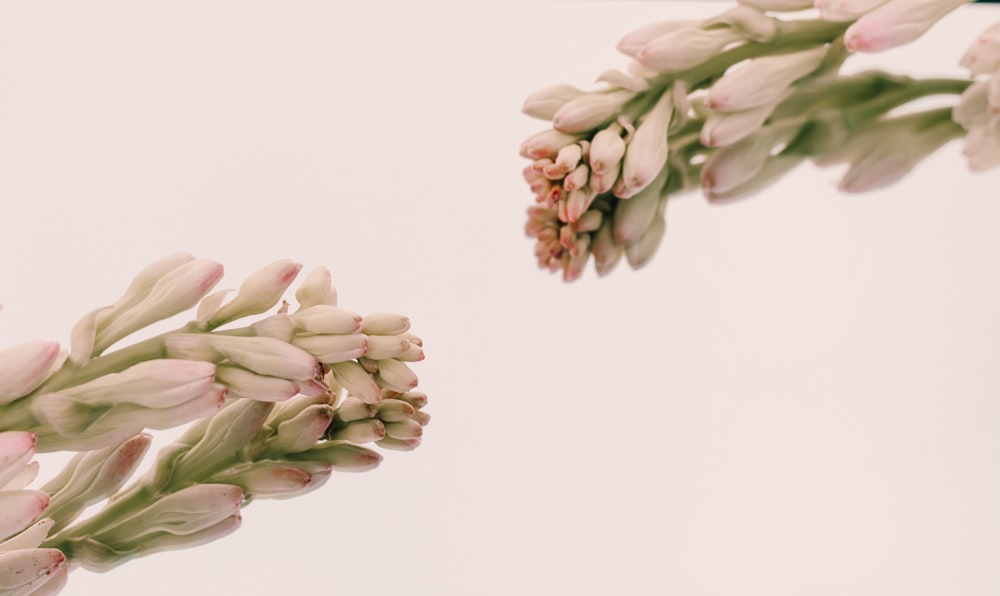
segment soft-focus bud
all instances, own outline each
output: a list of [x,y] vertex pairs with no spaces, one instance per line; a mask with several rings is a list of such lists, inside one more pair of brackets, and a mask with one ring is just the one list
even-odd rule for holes
[[61,394],[81,399],[93,405],[122,403],[126,402],[152,408],[165,408],[175,406],[201,395],[212,386],[216,367],[209,362],[175,359],[157,359],[137,363],[121,372],[108,374],[83,384],[59,390]]
[[552,120],[554,128],[565,133],[581,133],[605,125],[616,117],[620,113],[623,106],[637,94],[626,90],[613,90],[611,91],[590,93],[570,101],[557,111]]
[[8,403],[29,393],[40,385],[52,373],[52,366],[60,356],[60,348],[57,342],[42,340],[33,340],[0,351],[0,405]]
[[727,28],[705,30],[700,28],[690,27],[671,32],[656,38],[643,47],[636,56],[642,65],[664,73],[671,73],[683,71],[698,65],[717,54],[731,44],[742,40],[743,36],[737,31]]
[[664,35],[678,30],[694,26],[699,22],[692,20],[675,20],[673,21],[658,22],[643,26],[630,32],[617,43],[617,49],[628,56],[635,57],[644,46],[653,40]]
[[334,440],[342,440],[351,442],[356,444],[360,444],[377,441],[385,436],[386,432],[384,423],[378,419],[366,419],[349,423],[344,426],[332,431],[329,435],[329,439]]
[[601,174],[608,172],[621,162],[626,150],[626,145],[621,135],[623,127],[616,123],[596,133],[591,143],[589,155],[589,164],[594,173]]
[[661,190],[667,178],[667,169],[664,168],[653,183],[648,186],[631,199],[620,201],[615,210],[613,218],[614,243],[621,245],[626,245],[634,243],[641,237],[652,222],[658,208],[660,201]]
[[701,173],[703,189],[707,194],[724,193],[751,179],[760,171],[771,156],[773,150],[790,140],[800,130],[801,122],[784,122],[772,125],[732,145],[721,148],[709,157]]
[[212,526],[238,512],[245,496],[241,487],[227,484],[197,484],[156,499],[144,510],[123,520],[109,528],[100,530],[93,534],[95,539],[120,551],[142,548],[145,538],[158,532],[165,532],[180,536],[191,534]]
[[202,334],[174,333],[166,336],[164,343],[168,357],[184,359],[221,361],[224,357],[243,367],[259,374],[284,378],[292,380],[306,380],[314,378],[319,367],[317,362],[308,352],[274,338],[264,337],[243,337]]
[[291,319],[300,330],[316,334],[352,334],[357,333],[361,330],[362,318],[360,314],[344,309],[327,305],[316,305],[311,307],[302,309],[291,315]]
[[969,130],[976,126],[984,125],[989,120],[988,85],[986,81],[975,81],[962,93],[952,111],[952,120]]
[[664,169],[668,153],[668,130],[673,111],[673,106],[670,93],[664,93],[653,108],[644,116],[628,145],[624,156],[621,182],[623,186],[622,190],[616,190],[615,195],[621,198],[628,198],[634,196],[652,182]]
[[771,185],[800,164],[804,159],[798,155],[779,155],[768,158],[765,164],[754,176],[740,184],[726,190],[705,190],[705,196],[712,204],[720,204],[751,195]]
[[599,276],[603,276],[608,274],[620,260],[623,255],[623,246],[614,242],[611,219],[605,221],[594,236],[591,249],[595,260],[595,267]]
[[313,475],[301,467],[281,462],[271,461],[260,461],[242,465],[215,475],[208,480],[212,483],[230,484],[241,487],[248,497],[271,498],[285,498],[297,495],[308,489],[313,480]]
[[879,143],[871,145],[870,150],[859,155],[853,161],[839,184],[839,190],[853,193],[869,191],[885,187],[894,183],[906,175],[923,159],[938,149],[946,142],[956,137],[962,130],[958,125],[950,121],[943,121],[924,129],[917,131],[910,131],[906,134],[880,139]]
[[530,137],[523,142],[520,147],[520,156],[531,159],[541,159],[554,157],[561,148],[565,146],[576,142],[581,139],[584,135],[570,134],[553,129],[547,129]]
[[705,28],[718,24],[726,24],[743,35],[747,39],[758,42],[768,42],[773,39],[777,31],[777,20],[764,14],[761,10],[748,6],[738,5],[709,20],[705,21],[701,26]]
[[815,0],[814,6],[820,11],[821,19],[832,22],[846,22],[853,21],[881,5],[888,0]]
[[963,153],[967,158],[969,168],[975,172],[983,171],[1000,165],[1000,116],[993,116],[986,124],[969,129]]
[[391,358],[378,361],[379,371],[376,377],[376,382],[383,386],[403,394],[418,385],[417,377],[407,365],[397,360]]
[[50,501],[49,495],[43,492],[32,490],[9,490],[0,492],[0,541],[20,532],[32,524],[48,506]]
[[375,313],[364,316],[362,323],[361,332],[368,335],[398,335],[407,332],[410,327],[410,322],[409,318],[401,315],[389,313]]
[[280,423],[277,427],[275,434],[268,441],[265,453],[275,455],[301,452],[313,447],[324,434],[333,419],[334,411],[330,405],[316,404],[307,407],[295,416]]
[[46,584],[53,581],[61,567],[66,567],[66,557],[60,550],[52,548],[36,548],[15,550],[7,552],[0,552],[0,594],[11,595],[22,595],[35,594],[44,589]]
[[850,51],[877,52],[908,43],[920,37],[942,17],[969,0],[889,0],[863,16],[848,28],[844,36],[845,47]]
[[290,456],[294,460],[312,461],[325,463],[333,467],[333,469],[342,472],[359,472],[374,469],[382,461],[382,456],[374,451],[347,441],[327,441],[322,445],[311,450]]
[[1000,31],[1000,22],[988,28],[973,42],[960,61],[961,66],[967,68],[972,76],[995,73],[995,76],[1000,76]]
[[737,0],[739,4],[757,9],[763,11],[786,12],[793,12],[813,8],[813,4],[814,0]]
[[396,422],[410,418],[417,412],[413,406],[404,401],[398,399],[388,398],[382,401],[378,407],[378,417],[385,422]]
[[216,327],[239,318],[264,312],[272,307],[279,301],[286,290],[301,270],[302,264],[286,259],[272,263],[251,275],[242,283],[234,299],[220,308],[208,322],[209,327]]
[[277,339],[283,342],[290,342],[295,335],[297,327],[291,316],[283,313],[272,315],[254,322],[251,326],[254,334],[259,337],[268,337]]
[[183,265],[171,271],[158,280],[142,300],[124,312],[119,312],[117,305],[109,318],[106,326],[98,329],[97,337],[94,343],[94,352],[98,354],[118,340],[143,327],[194,307],[218,282],[224,273],[222,264],[209,260],[200,259]]
[[318,267],[310,272],[295,293],[295,297],[300,306],[300,310],[319,305],[337,306],[337,293],[331,282],[332,278],[330,271],[324,267]]
[[638,269],[647,264],[655,253],[664,236],[666,227],[662,209],[655,214],[653,220],[638,241],[625,247],[625,256],[630,266],[634,269]]
[[357,396],[364,402],[370,404],[377,404],[381,399],[381,391],[376,383],[360,364],[350,361],[331,363],[330,371],[336,381],[346,389],[349,394]]
[[274,402],[287,400],[298,393],[298,385],[294,382],[283,378],[260,375],[239,367],[228,365],[221,365],[217,368],[216,381],[229,387],[230,391],[236,396],[257,400]]
[[709,89],[705,102],[705,106],[715,110],[727,112],[737,112],[773,103],[781,97],[792,83],[814,71],[823,60],[827,53],[827,48],[823,46],[799,52],[757,58],[729,71]]
[[545,120],[551,120],[555,114],[565,103],[583,95],[585,92],[573,86],[565,84],[557,84],[540,90],[530,95],[525,101],[521,111],[528,116]]
[[760,129],[777,105],[786,96],[782,96],[774,102],[739,112],[714,112],[710,114],[703,125],[700,137],[701,143],[708,147],[721,147],[733,144],[743,139]]
[[36,437],[35,433],[24,431],[0,432],[0,489],[9,483],[27,464],[35,453]]

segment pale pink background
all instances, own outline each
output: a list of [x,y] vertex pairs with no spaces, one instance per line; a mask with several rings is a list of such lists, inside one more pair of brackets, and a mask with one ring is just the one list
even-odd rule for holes
[[[253,503],[238,534],[212,545],[131,562],[107,575],[74,572],[67,594],[178,594],[498,595],[514,594],[759,596],[985,596],[1000,593],[1000,453],[998,388],[1000,172],[970,176],[954,143],[893,189],[857,197],[835,193],[836,172],[804,168],[755,199],[719,208],[690,195],[668,205],[668,238],[650,266],[566,285],[536,269],[521,225],[531,194],[520,179],[520,139],[546,126],[518,113],[524,95],[561,81],[586,87],[601,71],[627,64],[612,48],[622,33],[653,20],[714,14],[724,3],[585,2],[464,4],[220,1],[155,3],[61,1],[0,3],[0,346],[39,336],[64,341],[77,317],[116,298],[137,269],[168,252],[183,250],[227,264],[226,288],[270,260],[286,257],[332,268],[343,305],[358,311],[404,311],[425,340],[428,359],[416,367],[434,417],[423,446],[412,454],[389,453],[379,471],[335,477],[323,490],[295,501]],[[1000,10],[968,6],[913,47],[860,61],[856,67],[895,64],[916,75],[961,74],[954,65],[974,33],[1000,17]]]

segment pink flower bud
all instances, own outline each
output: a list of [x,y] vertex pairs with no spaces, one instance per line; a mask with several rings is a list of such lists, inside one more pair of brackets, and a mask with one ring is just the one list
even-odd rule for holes
[[623,106],[637,94],[626,90],[613,90],[609,91],[591,93],[569,101],[557,111],[552,120],[555,129],[564,133],[581,133],[602,126],[614,119],[620,112]]
[[376,382],[382,386],[398,392],[403,393],[412,389],[417,385],[417,378],[407,365],[394,359],[379,360],[379,372],[376,378]]
[[0,542],[20,532],[32,524],[48,506],[50,501],[49,494],[33,490],[9,490],[0,492]]
[[362,321],[361,315],[351,311],[328,305],[316,305],[311,307],[302,309],[291,315],[291,319],[300,330],[316,334],[351,334],[361,331]]
[[410,418],[416,413],[415,408],[403,400],[388,398],[382,401],[378,407],[378,417],[385,422],[396,422]]
[[398,335],[407,332],[410,327],[410,322],[409,318],[397,314],[383,313],[373,313],[363,317],[361,332],[368,335]]
[[617,50],[634,58],[645,45],[657,38],[670,33],[697,25],[700,21],[688,20],[675,20],[654,23],[641,27],[630,32],[617,43]]
[[918,38],[945,15],[970,0],[889,0],[859,19],[846,30],[844,37],[845,46],[850,51],[877,52],[908,43]]
[[402,420],[402,421],[387,423],[385,425],[385,434],[390,437],[404,440],[409,439],[420,438],[423,433],[423,427],[417,422],[411,419]]
[[652,40],[639,51],[636,57],[641,64],[659,72],[668,73],[680,72],[692,68],[714,56],[730,45],[743,39],[739,32],[729,28],[705,29],[690,27],[665,34]]
[[655,253],[664,236],[666,227],[662,211],[658,211],[653,220],[643,234],[636,242],[625,247],[625,256],[630,266],[634,269],[638,269],[646,265]]
[[355,359],[366,354],[368,350],[368,336],[358,333],[347,335],[319,335],[305,336],[301,335],[292,339],[292,345],[307,351],[323,364],[331,364],[337,362],[342,362]]
[[242,284],[234,299],[220,308],[208,322],[209,327],[216,327],[236,319],[264,312],[274,306],[281,298],[285,291],[296,277],[301,269],[302,265],[286,259],[272,263],[248,277]]
[[350,423],[332,432],[329,438],[332,440],[345,440],[356,444],[360,444],[377,441],[386,435],[385,425],[380,419],[366,419]]
[[608,83],[612,88],[616,87],[635,92],[643,92],[649,90],[649,80],[643,77],[627,74],[615,69],[611,69],[605,71],[598,76],[596,82]]
[[126,402],[152,408],[165,408],[180,404],[202,394],[212,386],[216,369],[215,365],[209,362],[174,359],[159,359],[140,362],[119,373],[108,374],[86,383],[61,390],[61,394],[81,399],[94,405]]
[[45,589],[47,583],[53,582],[60,569],[67,567],[65,555],[59,549],[49,548],[36,548],[32,549],[21,549],[0,553],[0,593],[14,595],[36,594]]
[[974,76],[993,73],[995,77],[1000,75],[1000,38],[1000,22],[986,29],[973,43],[963,56],[959,64],[968,69],[971,75]]
[[337,291],[331,284],[332,277],[329,270],[323,267],[318,267],[310,272],[297,291],[295,296],[300,305],[300,310],[318,305],[337,306]]
[[323,436],[333,419],[334,411],[331,406],[323,404],[315,404],[307,407],[293,417],[280,423],[277,427],[274,435],[268,441],[265,453],[279,455],[304,451],[313,447]]
[[364,403],[377,404],[381,399],[381,391],[376,383],[359,363],[351,361],[344,361],[331,364],[330,371],[337,382],[346,389],[349,394],[359,397]]
[[709,89],[704,105],[711,109],[727,112],[738,112],[773,103],[784,95],[787,89],[792,83],[814,71],[823,60],[827,53],[825,45],[800,52],[757,58],[729,71]]
[[623,189],[616,189],[615,194],[620,198],[628,198],[635,195],[651,183],[664,169],[668,155],[668,130],[673,112],[673,105],[670,93],[664,93],[651,110],[644,116],[627,146],[623,162],[621,181]]
[[353,396],[347,396],[338,405],[335,411],[335,418],[342,422],[350,422],[370,418],[376,415],[378,410],[378,404],[368,404]]
[[523,104],[522,111],[526,115],[544,120],[551,120],[555,114],[565,103],[583,95],[585,92],[573,86],[564,84],[558,84],[540,90],[530,95]]
[[613,236],[613,226],[611,220],[606,220],[601,226],[595,235],[591,250],[594,257],[596,270],[599,276],[607,275],[614,267],[624,254],[622,245],[615,243]]
[[610,171],[621,162],[626,150],[626,145],[622,137],[623,127],[616,123],[596,133],[592,141],[589,154],[589,163],[594,173],[602,174]]
[[660,190],[666,179],[666,170],[664,169],[659,176],[657,181],[650,185],[631,199],[620,201],[615,210],[613,218],[613,224],[614,240],[617,245],[628,245],[634,243],[642,236],[653,221],[661,202]]
[[565,146],[576,142],[583,137],[581,135],[569,134],[558,130],[548,129],[532,136],[527,139],[521,144],[520,151],[520,156],[530,159],[541,159],[554,157],[561,148]]
[[382,460],[382,456],[376,452],[361,446],[345,441],[329,441],[314,449],[291,456],[296,460],[320,462],[330,465],[335,470],[343,472],[361,472],[376,468]]
[[246,464],[230,470],[214,475],[209,481],[215,483],[231,484],[242,488],[249,497],[270,498],[286,498],[300,494],[309,487],[313,480],[313,475],[301,467],[291,464],[266,460]]
[[319,368],[315,358],[306,351],[274,338],[264,337],[244,337],[203,334],[174,333],[167,336],[164,341],[167,355],[172,358],[221,361],[224,357],[247,369],[259,374],[284,378],[291,380],[306,380],[314,378]]
[[29,393],[40,385],[51,374],[53,366],[60,357],[59,343],[42,340],[33,340],[0,351],[0,405],[11,402]]
[[35,453],[36,437],[35,433],[24,431],[0,432],[0,489],[7,485],[28,463]]

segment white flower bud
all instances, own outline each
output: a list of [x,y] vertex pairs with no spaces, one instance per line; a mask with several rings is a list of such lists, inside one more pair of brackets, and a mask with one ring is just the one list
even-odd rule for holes
[[347,335],[315,335],[307,336],[299,335],[292,339],[291,344],[310,353],[321,363],[330,364],[355,359],[366,354],[368,350],[369,336],[358,333]]
[[640,63],[659,72],[668,73],[680,72],[697,66],[720,52],[729,45],[742,40],[743,36],[737,31],[727,28],[705,30],[700,28],[690,27],[671,32],[656,38],[644,46],[636,56]]
[[417,448],[421,442],[421,438],[403,439],[395,439],[397,438],[387,436],[376,443],[381,448],[400,451],[411,451]]
[[291,315],[291,319],[300,330],[315,334],[351,334],[358,333],[361,329],[362,317],[355,312],[328,305],[317,305],[302,309]]
[[351,442],[356,444],[360,444],[377,441],[386,435],[385,425],[380,419],[366,419],[350,423],[330,433],[330,440],[342,440]]
[[520,156],[530,159],[541,159],[554,157],[561,148],[565,146],[576,142],[581,139],[583,135],[570,134],[553,129],[549,129],[531,136],[521,144],[520,151]]
[[960,60],[960,65],[969,70],[971,76],[995,73],[995,76],[1000,76],[1000,42],[1000,22],[986,29],[972,44]]
[[803,158],[796,155],[779,155],[768,158],[765,164],[754,176],[740,184],[725,191],[705,189],[705,196],[712,204],[719,204],[751,195],[769,186],[801,163]]
[[555,114],[565,103],[583,95],[585,92],[573,86],[565,84],[557,84],[540,90],[530,95],[523,104],[522,111],[526,115],[544,120],[551,120]]
[[668,130],[673,111],[673,105],[670,93],[664,93],[654,106],[643,118],[627,146],[624,158],[621,182],[624,187],[620,190],[616,189],[615,194],[620,198],[628,198],[634,196],[652,182],[664,169],[669,150],[668,145]]
[[389,358],[395,358],[407,352],[412,344],[407,340],[397,335],[389,336],[374,336],[368,336],[368,347],[367,358],[374,360],[381,360]]
[[591,250],[594,257],[596,270],[599,276],[607,275],[614,267],[624,254],[622,245],[615,243],[613,236],[613,225],[610,219],[606,219],[594,236]]
[[105,529],[93,533],[95,539],[120,551],[142,548],[144,539],[159,532],[165,532],[179,536],[188,535],[210,527],[239,512],[245,495],[240,487],[228,484],[197,484],[156,499],[145,509]]
[[636,242],[625,247],[625,255],[628,262],[633,269],[638,269],[646,265],[655,253],[665,234],[665,220],[661,209],[656,213],[652,222],[642,235]]
[[298,394],[298,386],[295,382],[282,378],[256,374],[240,367],[229,365],[219,365],[216,371],[216,381],[227,386],[235,396],[263,401],[275,402],[284,401]]
[[423,427],[417,422],[411,419],[407,419],[396,422],[385,423],[385,432],[386,436],[401,440],[420,438],[423,433]]
[[0,405],[11,402],[29,393],[38,387],[52,373],[52,367],[60,357],[60,348],[58,343],[44,340],[34,340],[0,350]]
[[724,193],[751,179],[762,169],[776,147],[788,142],[799,131],[801,124],[797,122],[785,122],[769,126],[738,142],[720,149],[710,156],[706,162],[701,174],[703,188],[706,194]]
[[665,167],[656,180],[631,199],[619,201],[615,209],[613,217],[613,235],[615,244],[628,245],[637,242],[653,221],[661,200],[661,190],[667,178]]
[[621,162],[626,150],[626,145],[621,135],[623,127],[616,123],[596,133],[592,141],[589,154],[589,163],[592,170],[599,175],[610,171]]
[[277,339],[266,337],[243,337],[202,334],[174,333],[168,335],[164,341],[167,354],[169,358],[221,361],[224,357],[243,367],[259,374],[285,378],[291,380],[306,380],[314,378],[318,370],[318,363],[308,352]]
[[624,90],[614,90],[610,91],[590,93],[570,101],[557,111],[552,120],[555,129],[564,133],[581,133],[602,126],[617,117],[624,105],[635,96],[635,92]]
[[368,335],[399,335],[408,331],[410,327],[410,319],[402,315],[387,313],[375,313],[364,316],[362,323],[361,332]]
[[219,311],[226,297],[233,290],[222,290],[208,295],[199,302],[196,314],[195,321],[202,325],[207,325],[208,321]]
[[643,26],[630,32],[617,43],[617,49],[628,56],[635,57],[644,46],[653,40],[666,34],[682,29],[691,27],[697,25],[699,21],[689,20],[676,20],[670,21],[658,22]]
[[705,102],[705,107],[724,112],[738,112],[773,103],[784,95],[788,87],[797,80],[811,73],[820,65],[827,53],[827,47],[821,46],[800,52],[757,58],[731,70],[724,75],[709,89]]
[[151,408],[167,408],[190,400],[202,394],[212,386],[216,368],[214,364],[209,362],[174,359],[159,359],[140,362],[119,373],[108,374],[83,384],[63,389],[58,393],[80,399],[94,405],[128,402]]
[[378,417],[385,422],[396,422],[410,418],[417,412],[414,407],[403,400],[388,398],[382,401],[378,407]]
[[0,540],[4,540],[22,531],[34,522],[48,506],[50,501],[49,495],[43,492],[32,490],[8,490],[0,492]]
[[264,312],[274,306],[281,298],[285,291],[296,277],[301,269],[301,264],[286,259],[272,263],[251,275],[242,284],[234,299],[220,308],[208,322],[209,327],[215,327],[240,318]]
[[327,441],[323,445],[305,452],[289,456],[295,460],[320,462],[332,466],[334,470],[345,472],[360,472],[370,470],[378,466],[382,459],[381,455],[374,451],[347,441]]
[[310,272],[296,292],[295,297],[300,306],[300,310],[319,305],[337,306],[337,291],[331,284],[332,277],[329,270],[324,267],[318,267]]
[[376,382],[383,386],[398,392],[403,393],[412,389],[418,384],[416,375],[409,368],[406,364],[394,359],[379,360],[379,371],[376,377]]
[[228,459],[249,443],[263,426],[274,405],[270,402],[262,402],[254,400],[238,400],[229,404],[210,419],[197,442],[176,463],[178,469],[183,468],[196,477],[195,473],[202,467],[212,465],[215,461]]
[[313,480],[313,475],[301,467],[286,463],[266,460],[248,463],[212,476],[208,482],[234,485],[242,488],[248,497],[271,498],[286,498],[300,494],[309,487]]
[[349,394],[356,396],[368,404],[377,404],[381,399],[381,391],[376,383],[359,363],[351,361],[331,363],[330,371],[337,382],[346,389]]
[[0,433],[0,487],[7,485],[28,463],[35,453],[36,437],[35,433],[24,431],[9,431]]
[[37,521],[28,527],[7,540],[0,539],[0,553],[16,550],[37,548],[47,537],[54,524],[53,519],[47,517]]
[[705,28],[718,24],[726,24],[750,40],[760,42],[768,42],[773,39],[777,31],[777,20],[767,16],[759,9],[747,6],[739,5],[726,11],[719,15],[704,22],[701,27]]
[[293,417],[280,423],[277,427],[275,434],[268,441],[265,454],[282,455],[304,451],[314,446],[319,439],[323,436],[333,419],[334,411],[331,406],[323,404],[315,404],[307,407]]
[[59,549],[49,548],[36,548],[0,552],[0,594],[21,595],[35,594],[44,589],[46,584],[53,581],[61,568],[67,567],[65,555]]
[[770,103],[743,111],[735,112],[712,112],[705,121],[700,136],[701,143],[708,147],[721,147],[733,144],[739,141],[760,129],[779,103],[785,99],[790,92],[786,93]]
[[763,11],[786,12],[793,12],[813,8],[813,0],[737,0],[739,4],[757,9]]
[[954,137],[960,129],[951,121],[944,121],[918,131],[904,131],[904,134],[881,137],[878,143],[871,144],[869,150],[860,154],[855,158],[839,184],[839,190],[855,193],[879,189],[894,183],[906,175],[921,161]]
[[595,81],[607,83],[613,87],[619,87],[626,90],[636,92],[643,92],[648,90],[649,86],[648,79],[642,77],[624,73],[616,69],[605,70]]
[[376,415],[378,410],[378,404],[368,404],[353,396],[347,396],[338,405],[334,415],[337,420],[344,422],[350,422],[370,418]]
[[844,44],[849,51],[878,52],[910,42],[920,37],[943,16],[970,0],[889,0],[863,16],[848,28],[844,35]]

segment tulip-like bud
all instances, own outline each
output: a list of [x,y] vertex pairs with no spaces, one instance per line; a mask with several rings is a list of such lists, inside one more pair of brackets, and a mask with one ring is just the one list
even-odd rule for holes
[[813,4],[814,0],[737,0],[739,4],[757,9],[762,11],[783,12],[793,12],[813,8]]
[[626,149],[623,161],[622,176],[620,182],[623,188],[615,190],[615,195],[622,199],[634,196],[652,182],[664,169],[668,153],[668,130],[673,112],[671,93],[664,93],[653,107],[642,119]]
[[216,380],[229,388],[232,395],[256,400],[273,402],[284,401],[298,394],[299,390],[297,383],[283,378],[256,374],[240,367],[229,365],[221,365],[217,367]]
[[240,366],[259,374],[284,378],[292,380],[306,380],[314,378],[319,368],[315,358],[306,351],[274,338],[264,337],[244,337],[189,333],[173,333],[166,336],[164,343],[168,357],[193,360],[221,361],[227,359]]
[[62,389],[60,393],[94,405],[100,404],[131,403],[151,408],[167,408],[186,402],[204,393],[212,387],[216,369],[215,365],[209,362],[174,359],[157,359],[137,363],[122,372],[108,374],[78,386]]
[[418,383],[417,377],[407,365],[397,360],[391,358],[378,361],[378,365],[379,371],[375,378],[376,381],[379,385],[400,393],[404,393],[416,387]]
[[0,489],[2,489],[16,477],[32,458],[35,452],[36,434],[24,431],[0,432]]
[[705,107],[724,112],[739,112],[773,103],[784,95],[786,90],[792,83],[814,71],[822,62],[827,53],[827,46],[822,46],[799,52],[758,58],[728,72],[709,89],[705,102]]
[[352,396],[347,396],[338,405],[334,413],[335,419],[341,422],[349,422],[366,419],[376,415],[378,410],[378,403],[372,404],[363,402],[359,398]]
[[710,156],[701,173],[703,188],[706,194],[724,193],[751,179],[760,171],[771,156],[772,151],[791,140],[800,130],[801,122],[782,122],[768,127],[734,144],[720,149]]
[[909,131],[905,134],[880,138],[879,143],[872,143],[868,150],[857,155],[839,184],[839,189],[848,192],[864,192],[885,187],[899,180],[907,174],[923,159],[960,134],[963,130],[956,124],[947,119],[921,130]]
[[337,306],[337,292],[331,283],[332,277],[330,271],[324,267],[318,267],[310,272],[296,292],[295,297],[300,306],[300,310],[319,305]]
[[621,162],[626,150],[626,144],[622,137],[623,127],[619,124],[615,123],[595,134],[591,143],[589,155],[589,163],[592,171],[597,174],[602,174],[612,171]]
[[522,111],[525,115],[544,120],[551,120],[559,109],[568,102],[585,94],[585,92],[573,86],[565,84],[557,84],[540,90],[530,95],[523,104]]
[[361,331],[362,323],[361,315],[348,310],[324,304],[302,309],[291,315],[291,319],[299,330],[315,334],[353,334]]
[[815,0],[814,6],[819,10],[822,18],[827,21],[836,22],[846,22],[853,21],[881,5],[886,3],[888,0]]
[[68,524],[82,513],[85,508],[116,493],[131,476],[145,454],[151,442],[151,435],[141,433],[119,445],[77,454],[63,470],[63,471],[43,487],[43,491],[51,495],[51,501],[46,514],[57,522],[55,529],[57,531]]
[[687,20],[675,20],[654,23],[641,27],[630,32],[618,42],[617,49],[628,56],[636,57],[640,50],[650,42],[664,35],[683,29],[689,28],[697,25],[699,21]]
[[296,277],[301,269],[302,264],[287,260],[281,260],[267,266],[248,277],[242,284],[234,299],[220,308],[208,322],[208,326],[214,328],[236,319],[264,312],[274,306],[281,298],[285,291]]
[[379,403],[377,417],[385,422],[396,422],[410,418],[416,413],[416,409],[411,405],[404,401],[398,399],[388,398]]
[[846,30],[844,37],[844,44],[849,51],[878,52],[910,42],[918,38],[945,15],[970,0],[889,0],[859,19]]
[[385,435],[393,438],[402,440],[420,438],[423,433],[423,427],[417,422],[411,419],[407,419],[402,421],[387,423],[385,425]]
[[972,76],[997,73],[1000,69],[1000,22],[988,28],[976,39],[963,56],[960,61],[961,66],[968,69]]
[[641,237],[652,222],[661,200],[661,191],[667,179],[667,169],[663,168],[655,181],[632,198],[618,202],[613,217],[613,230],[615,244],[626,245],[634,243]]
[[379,419],[366,419],[349,423],[343,426],[331,430],[328,435],[328,439],[348,441],[356,444],[360,444],[377,441],[384,437],[386,434],[385,424]]
[[18,595],[41,594],[48,584],[58,583],[59,572],[67,567],[66,557],[60,550],[52,548],[17,549],[9,552],[0,552],[0,594]]
[[648,43],[635,56],[642,65],[662,73],[671,73],[683,71],[702,63],[732,44],[743,40],[741,33],[730,28],[706,29],[688,27],[671,32],[656,38]]
[[569,101],[557,111],[552,120],[555,129],[564,133],[579,133],[603,126],[617,117],[625,104],[635,96],[635,92],[624,90],[614,90],[610,91],[591,93]]
[[155,322],[172,316],[195,306],[220,280],[224,270],[221,264],[208,260],[196,260],[180,266],[166,274],[157,281],[143,299],[123,312],[116,305],[106,318],[106,325],[98,326],[97,335],[94,344],[94,353],[98,354],[117,341],[135,331]]
[[571,134],[553,129],[548,129],[531,136],[522,143],[520,149],[520,156],[532,159],[541,159],[554,157],[562,147],[574,143],[583,138],[583,135]]
[[278,424],[274,435],[268,439],[266,448],[262,455],[268,456],[281,455],[305,451],[311,448],[322,438],[334,417],[334,410],[331,406],[324,404],[313,404],[308,406],[292,418],[283,421]]
[[368,352],[368,336],[360,333],[347,335],[301,335],[294,338],[291,343],[295,346],[309,352],[315,359],[324,364],[330,364],[352,360],[362,356]]
[[749,196],[771,185],[800,164],[805,159],[798,155],[786,155],[780,154],[769,158],[761,169],[749,179],[726,190],[719,190],[705,189],[705,196],[712,204],[719,204]]
[[33,340],[0,351],[0,399],[0,405],[8,403],[28,394],[39,386],[51,374],[53,366],[58,362],[60,355],[59,343],[43,340]]
[[297,461],[308,461],[325,463],[337,471],[346,472],[358,472],[370,470],[378,466],[382,459],[381,455],[374,451],[347,441],[327,441],[321,445],[307,451],[289,456],[290,460]]
[[349,394],[357,396],[364,402],[370,404],[377,404],[381,399],[381,391],[376,383],[359,363],[351,361],[332,363],[329,370],[336,381],[347,390]]
[[646,265],[655,253],[664,236],[666,227],[662,206],[654,216],[653,220],[641,236],[636,242],[625,247],[625,256],[630,266],[634,269],[638,269]]
[[364,316],[362,323],[361,332],[368,335],[399,335],[407,332],[410,327],[410,322],[409,318],[401,315],[389,313],[375,313]]
[[612,87],[616,87],[635,92],[643,92],[649,90],[649,82],[647,78],[625,73],[615,69],[605,70],[595,81],[607,83]]
[[299,495],[311,489],[314,478],[313,474],[301,467],[283,462],[269,461],[260,461],[240,465],[213,476],[208,482],[233,485],[241,488],[249,498],[264,498],[281,499]]
[[734,144],[760,129],[764,123],[771,115],[776,107],[787,95],[783,95],[771,103],[738,112],[714,112],[709,115],[702,127],[700,138],[703,145],[710,147],[721,147]]
[[49,495],[43,492],[32,490],[6,490],[0,492],[0,541],[20,532],[32,524],[48,506],[50,501]]
[[372,360],[383,360],[389,358],[396,358],[406,353],[412,345],[409,341],[399,336],[374,336],[368,336],[368,349],[366,357]]

